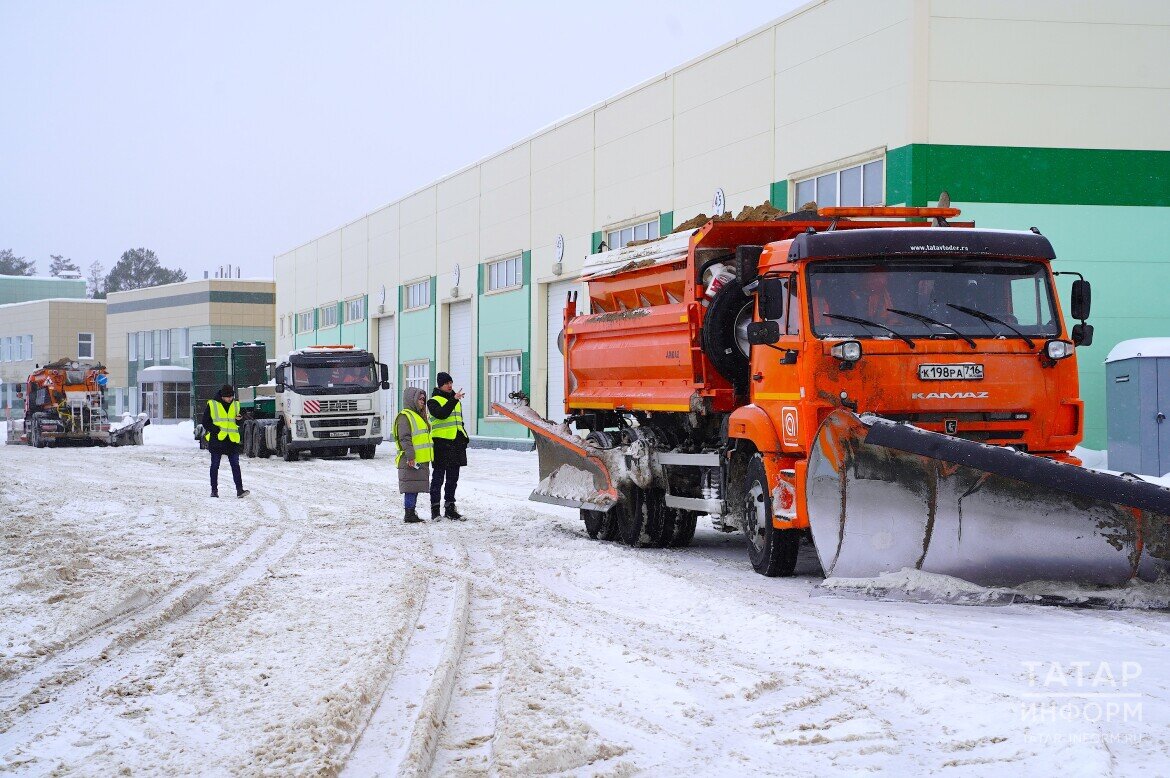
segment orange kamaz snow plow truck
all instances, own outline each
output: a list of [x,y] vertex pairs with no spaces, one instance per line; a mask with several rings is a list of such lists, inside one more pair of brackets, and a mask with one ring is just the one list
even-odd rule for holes
[[717,529],[746,532],[751,565],[764,576],[790,575],[802,540],[811,534],[826,577],[865,578],[908,568],[954,576],[982,585],[1009,586],[1039,580],[1111,586],[1155,578],[1170,566],[1170,490],[1132,478],[1085,470],[1070,452],[1083,436],[1083,405],[1079,397],[1075,347],[1091,343],[1089,283],[1078,277],[1071,286],[1072,328],[1067,327],[1055,289],[1052,245],[1041,233],[991,230],[948,221],[960,212],[949,208],[824,208],[765,222],[711,221],[694,231],[591,257],[583,272],[592,312],[580,316],[572,293],[564,311],[565,423],[549,422],[524,405],[494,406],[535,433],[542,479],[530,499],[580,508],[588,535],[645,547],[689,544],[698,515],[710,515]]
[[26,408],[23,419],[8,419],[6,443],[11,444],[26,444],[37,448],[68,445],[143,445],[142,430],[149,422],[145,414],[111,424],[103,405],[107,374],[105,365],[62,359],[39,368],[29,375],[22,392]]

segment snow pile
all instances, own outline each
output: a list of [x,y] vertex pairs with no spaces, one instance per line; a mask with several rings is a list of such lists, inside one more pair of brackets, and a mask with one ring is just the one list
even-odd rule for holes
[[197,448],[198,444],[194,437],[194,423],[190,421],[184,421],[174,425],[151,424],[146,427],[143,432],[144,445],[149,446],[190,448]]

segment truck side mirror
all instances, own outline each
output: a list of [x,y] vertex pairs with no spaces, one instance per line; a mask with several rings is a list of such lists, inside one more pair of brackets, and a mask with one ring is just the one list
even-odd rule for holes
[[1073,280],[1071,292],[1071,314],[1072,318],[1083,321],[1089,317],[1091,305],[1091,287],[1088,281],[1081,279]]
[[781,320],[784,316],[784,307],[787,294],[787,278],[767,278],[760,280],[757,290],[760,318],[766,320]]
[[768,320],[760,322],[752,322],[747,325],[747,338],[750,345],[771,345],[777,343],[780,339],[780,327],[777,321]]
[[1072,328],[1071,336],[1075,345],[1088,347],[1092,345],[1094,328],[1091,324],[1079,323]]

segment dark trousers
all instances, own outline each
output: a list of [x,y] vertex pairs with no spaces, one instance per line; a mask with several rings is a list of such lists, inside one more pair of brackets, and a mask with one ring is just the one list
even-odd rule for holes
[[210,477],[211,487],[213,492],[218,491],[218,473],[221,459],[224,455],[228,458],[236,488],[237,493],[243,491],[242,476],[238,453],[231,453],[223,454],[215,451],[211,452]]
[[458,481],[460,466],[454,465],[443,468],[434,466],[432,472],[430,490],[431,504],[435,505],[440,503],[441,490],[443,490],[445,481],[445,503],[455,503],[455,493]]

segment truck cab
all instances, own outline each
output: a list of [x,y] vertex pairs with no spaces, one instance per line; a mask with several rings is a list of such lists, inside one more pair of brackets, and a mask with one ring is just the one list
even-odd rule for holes
[[309,451],[319,455],[341,456],[353,450],[363,458],[372,458],[377,446],[382,440],[381,391],[389,388],[387,365],[377,362],[371,353],[348,345],[309,346],[290,353],[287,360],[278,364],[275,369],[276,419],[268,434],[276,439],[269,441],[276,452],[289,461],[297,459],[301,452]]

